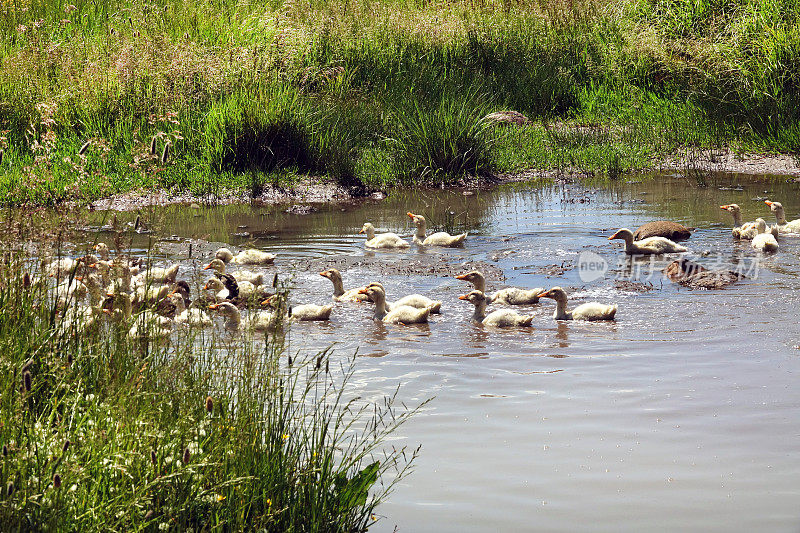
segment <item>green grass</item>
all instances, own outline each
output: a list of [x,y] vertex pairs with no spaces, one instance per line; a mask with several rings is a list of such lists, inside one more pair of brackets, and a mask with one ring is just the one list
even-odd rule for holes
[[[437,2],[382,0],[255,4],[227,1],[117,0],[96,5],[77,2],[74,9],[59,3],[23,0],[0,7],[0,146],[4,151],[0,198],[4,203],[55,203],[70,199],[87,200],[138,188],[214,193],[233,188],[289,179],[283,176],[323,175],[355,188],[424,181],[455,182],[465,176],[507,169],[580,167],[586,171],[607,173],[609,168],[634,168],[688,147],[727,147],[740,151],[797,152],[800,147],[800,6],[788,0],[618,0],[613,3],[542,0],[534,4],[504,0]],[[484,112],[504,109],[521,111],[542,128],[488,130],[478,121]],[[158,156],[168,139],[172,148],[168,162],[149,155],[152,136],[157,136]],[[584,136],[587,124],[609,135]],[[510,147],[524,148],[517,157]],[[86,153],[77,152],[90,139]]]
[[6,254],[1,265],[3,280],[0,290],[0,492],[0,528],[4,530],[94,531],[101,530],[364,531],[374,522],[376,509],[398,479],[407,474],[416,451],[394,448],[382,452],[383,440],[414,411],[394,409],[394,397],[376,405],[354,398],[349,382],[354,370],[354,359],[343,360],[327,352],[302,356],[287,350],[281,335],[246,333],[252,340],[201,329],[178,329],[167,344],[152,338],[132,339],[127,332],[136,316],[116,324],[96,309],[93,326],[75,318],[85,306],[72,297],[58,305],[53,280],[23,274],[39,261],[19,254]]

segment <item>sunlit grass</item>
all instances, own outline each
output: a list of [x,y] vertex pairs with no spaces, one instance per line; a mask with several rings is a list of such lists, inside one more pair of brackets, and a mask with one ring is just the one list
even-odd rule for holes
[[[0,146],[4,151],[0,198],[7,203],[87,200],[135,188],[196,190],[219,191],[238,185],[225,174],[247,174],[246,183],[269,181],[253,174],[281,172],[326,175],[352,186],[398,183],[419,178],[450,181],[491,169],[521,168],[535,161],[585,165],[588,171],[603,170],[612,159],[635,168],[644,157],[660,158],[684,146],[726,146],[741,150],[797,151],[800,144],[797,78],[800,61],[800,9],[796,2],[620,0],[614,3],[545,1],[421,2],[394,0],[292,3],[192,2],[120,0],[100,4],[36,2],[6,3],[0,11],[0,57]],[[477,131],[480,112],[504,109],[520,111],[536,122],[575,125],[595,124],[612,132],[624,127],[629,134],[617,137],[607,153],[584,157],[585,145],[545,154],[552,145],[531,142],[517,159],[511,151],[491,150],[487,160],[456,165],[458,142],[423,155],[414,139],[454,138],[454,125],[462,132]],[[172,151],[168,161],[148,155],[153,136],[157,136],[158,156],[168,140]],[[607,145],[596,138],[597,152]]]
[[0,527],[4,530],[92,531],[101,530],[179,530],[364,531],[375,521],[375,509],[409,468],[416,451],[394,447],[384,450],[385,438],[414,411],[395,408],[393,396],[374,404],[356,397],[350,384],[355,362],[326,353],[299,355],[284,348],[281,334],[234,333],[177,327],[166,343],[154,337],[131,338],[128,330],[144,314],[116,322],[99,309],[86,306],[76,295],[58,303],[54,280],[37,276],[39,259],[16,253],[4,255],[0,288],[0,487]]

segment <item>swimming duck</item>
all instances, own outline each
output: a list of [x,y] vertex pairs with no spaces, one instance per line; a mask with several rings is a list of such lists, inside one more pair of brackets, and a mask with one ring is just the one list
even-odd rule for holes
[[172,332],[172,322],[169,318],[161,316],[149,310],[145,310],[134,317],[134,322],[128,332],[129,337],[135,339],[142,339],[147,338],[162,341],[167,340],[170,336]]
[[179,269],[178,263],[165,268],[157,267],[151,267],[146,269],[144,273],[140,274],[140,277],[143,277],[146,282],[157,283],[175,283]]
[[78,265],[76,261],[69,257],[63,257],[61,258],[57,258],[52,260],[44,266],[44,271],[45,275],[59,279],[63,277],[71,275],[74,272]]
[[565,291],[560,287],[554,287],[538,296],[541,298],[549,298],[556,301],[557,307],[553,316],[557,320],[585,320],[589,321],[606,320],[613,320],[617,309],[617,305],[609,305],[592,302],[582,304],[571,311],[567,311],[567,305],[568,297]]
[[484,294],[487,304],[492,303],[497,303],[505,305],[529,305],[539,303],[539,295],[544,292],[544,288],[523,289],[512,287],[505,288],[495,292],[491,295],[485,294],[485,278],[483,274],[476,270],[467,273],[455,276],[456,279],[467,281],[473,284],[474,288]]
[[371,285],[361,290],[362,294],[367,294],[375,304],[375,311],[374,318],[385,323],[400,323],[404,324],[421,323],[427,323],[430,311],[427,307],[420,309],[408,306],[397,306],[387,313],[385,294],[383,288],[375,285]]
[[[240,269],[231,273],[237,282],[248,282],[256,286],[259,286],[263,284],[265,280],[264,274]],[[203,270],[211,269],[220,274],[227,274],[225,263],[220,258],[216,258],[203,268]]]
[[[433,300],[421,294],[413,294],[402,297],[398,300],[393,302],[385,301],[386,310],[390,311],[396,307],[405,306],[413,307],[418,309],[427,308],[429,309],[431,314],[439,314],[440,312],[442,302]],[[366,287],[373,286],[379,287],[384,293],[385,298],[385,289],[381,283],[377,282],[372,282]]]
[[686,252],[687,248],[663,237],[651,237],[638,241],[634,241],[633,233],[628,228],[622,228],[608,238],[608,240],[621,239],[625,241],[625,252],[630,255],[641,254],[658,254]]
[[215,254],[215,258],[220,260],[226,263],[230,262],[234,258],[234,254],[227,248],[224,247],[217,250]]
[[[732,215],[734,220],[734,226],[731,231],[733,237],[737,239],[748,240],[752,239],[759,233],[757,221],[750,222],[742,224],[742,220],[740,207],[736,204],[729,204],[720,206],[720,209],[729,211]],[[776,238],[779,232],[778,227],[774,227],[769,230]]]
[[465,295],[459,296],[460,300],[470,301],[475,307],[474,313],[472,317],[473,321],[480,323],[486,326],[502,327],[531,326],[533,318],[531,315],[520,315],[514,311],[506,309],[497,310],[487,315],[486,308],[489,302],[484,293],[478,290],[474,290]]
[[241,313],[235,305],[227,301],[210,305],[209,309],[218,313],[224,318],[224,327],[229,330],[233,331],[253,329],[259,331],[272,331],[278,328],[282,324],[281,313],[274,311],[254,310],[249,312],[246,322],[242,321]]
[[[286,308],[286,316],[293,320],[306,321],[322,321],[329,320],[334,305],[325,305],[321,306],[313,304],[300,304],[302,305],[293,306]],[[282,295],[274,295],[261,302],[262,306],[266,305],[272,307],[279,309],[285,307],[285,302],[281,302]]]
[[[222,280],[215,278],[209,278],[203,288],[206,291],[210,291],[217,302],[227,301],[232,296],[230,290],[226,288]],[[232,295],[237,297],[238,295]]]
[[681,285],[695,289],[720,289],[745,277],[733,271],[722,269],[711,270],[684,257],[669,264],[664,270],[664,272],[667,278]]
[[178,291],[174,291],[167,296],[169,300],[175,307],[174,321],[178,324],[185,324],[191,326],[198,326],[203,327],[212,325],[212,321],[208,314],[197,308],[186,308],[184,297]]
[[431,245],[437,246],[452,247],[461,246],[467,236],[467,232],[454,236],[444,232],[438,232],[426,237],[426,219],[421,215],[415,215],[414,213],[408,212],[407,214],[416,226],[416,231],[413,237],[413,241],[417,244],[426,246]]
[[765,201],[766,204],[770,206],[771,211],[775,214],[777,222],[777,228],[780,233],[800,233],[800,219],[792,220],[794,221],[787,222],[785,215],[785,210],[780,202]]
[[376,235],[374,226],[367,221],[359,232],[359,234],[365,233],[367,237],[367,240],[364,245],[369,248],[380,249],[385,249],[408,248],[410,244],[394,233],[388,232]]
[[754,249],[765,252],[775,252],[780,248],[775,237],[767,228],[766,222],[759,217],[756,221],[758,234],[754,236],[751,242],[751,245]]
[[368,300],[368,297],[364,294],[360,294],[359,292],[363,287],[359,287],[345,291],[343,285],[343,281],[341,273],[336,268],[331,268],[319,273],[322,276],[330,280],[333,284],[334,288],[333,299],[340,302],[347,301],[356,301],[363,302]]
[[256,265],[268,265],[273,264],[276,257],[276,255],[274,254],[255,249],[247,249],[241,251],[232,258],[231,262],[239,264]]
[[634,231],[634,240],[637,241],[656,236],[666,238],[675,241],[688,239],[695,228],[688,228],[680,224],[669,221],[662,220],[645,223]]

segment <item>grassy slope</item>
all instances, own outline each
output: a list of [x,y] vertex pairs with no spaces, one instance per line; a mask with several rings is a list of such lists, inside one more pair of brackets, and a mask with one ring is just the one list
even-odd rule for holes
[[[119,0],[103,3],[5,2],[0,13],[2,68],[0,72],[0,122],[6,174],[0,183],[0,198],[6,201],[56,202],[68,198],[91,198],[140,187],[161,187],[213,193],[228,187],[245,186],[257,191],[263,182],[308,173],[325,174],[350,185],[452,180],[466,174],[568,166],[614,173],[689,146],[730,146],[735,149],[797,151],[800,146],[798,91],[800,84],[800,6],[791,0],[619,0],[613,4],[543,0],[538,2],[369,0],[302,3],[274,2],[268,6],[230,1]],[[485,127],[478,121],[486,112],[514,108],[535,122],[524,130]]]

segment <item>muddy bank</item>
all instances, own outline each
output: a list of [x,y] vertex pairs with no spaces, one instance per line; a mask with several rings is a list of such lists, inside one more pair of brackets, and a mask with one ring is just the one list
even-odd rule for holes
[[[345,187],[324,178],[314,177],[289,185],[267,185],[259,196],[254,197],[246,190],[229,191],[219,195],[195,195],[189,192],[159,191],[135,191],[112,196],[89,203],[89,209],[97,210],[131,211],[147,207],[181,204],[196,207],[250,203],[256,205],[289,204],[288,210],[296,214],[306,214],[314,211],[308,205],[326,203],[332,204],[357,202],[366,199],[384,199],[388,194],[387,190]],[[671,170],[684,171],[688,174],[697,172],[784,176],[794,180],[800,180],[800,158],[784,154],[738,154],[726,149],[699,150],[690,154],[679,154],[668,157],[656,163],[649,169],[634,169],[629,172],[636,173],[654,170]],[[559,169],[530,169],[512,173],[501,173],[490,176],[465,178],[445,188],[464,189],[464,195],[474,194],[474,190],[484,189],[503,184],[542,180],[569,182],[592,177],[594,173],[575,168]]]
[[713,149],[711,150],[700,150],[668,157],[654,168],[661,170],[670,169],[688,171],[719,172],[754,175],[773,175],[800,178],[800,157],[787,154],[739,154],[727,149]]

